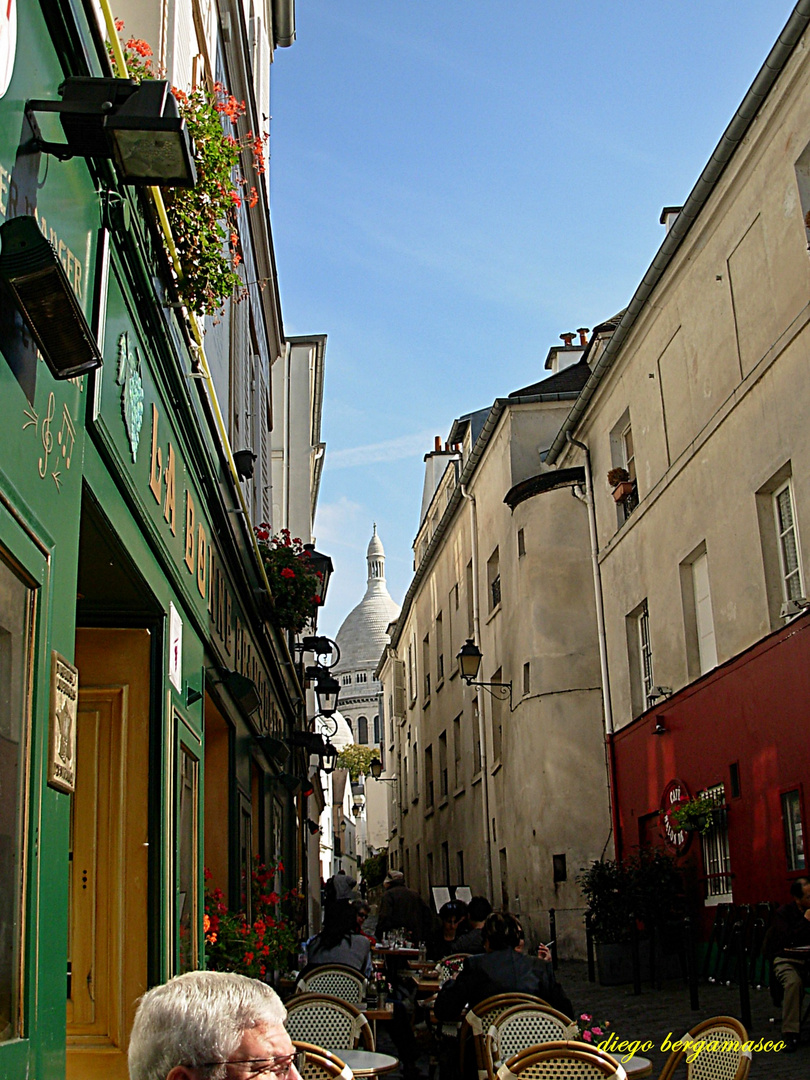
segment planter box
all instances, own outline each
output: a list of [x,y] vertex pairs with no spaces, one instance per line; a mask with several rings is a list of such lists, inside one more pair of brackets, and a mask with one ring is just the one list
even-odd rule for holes
[[[606,986],[628,984],[633,982],[633,971],[631,945],[629,941],[617,943],[595,943],[595,948],[598,978],[600,984]],[[659,945],[656,952],[656,979],[678,977],[682,975],[680,958],[678,952],[664,953]],[[650,982],[650,953],[649,940],[642,938],[639,944],[640,974],[642,982]]]
[[620,502],[633,492],[635,484],[631,481],[623,481],[614,487],[612,494],[615,501]]

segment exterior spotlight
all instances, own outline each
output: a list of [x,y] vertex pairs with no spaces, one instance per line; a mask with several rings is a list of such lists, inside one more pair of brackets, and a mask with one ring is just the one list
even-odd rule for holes
[[281,773],[275,778],[278,783],[287,790],[290,795],[295,794],[301,788],[302,784],[301,778],[289,773]]
[[306,820],[306,826],[310,834],[310,835],[314,836],[320,832],[320,828],[318,824],[310,820]]
[[225,670],[222,682],[237,701],[240,706],[248,716],[252,715],[261,708],[261,700],[256,685],[251,679],[235,671]]
[[246,449],[234,451],[233,455],[235,467],[240,480],[247,480],[252,478],[254,474],[254,464],[257,456],[252,450]]
[[275,765],[283,765],[289,757],[290,751],[284,741],[278,738],[268,735],[256,736],[255,741],[259,746],[268,762]]
[[[194,187],[197,180],[194,158],[194,146],[167,80],[145,80],[139,85],[135,80],[88,77],[69,77],[58,87],[62,101],[29,100],[25,108],[35,137],[26,149],[49,153],[63,160],[76,156],[113,158],[123,184],[177,187]],[[43,140],[33,113],[59,113],[67,144],[59,144]]]
[[301,790],[300,795],[304,798],[311,796],[314,792],[314,784],[310,778],[303,778],[301,782]]
[[324,669],[319,669],[315,686],[315,692],[318,704],[318,710],[324,717],[331,717],[337,709],[337,705],[340,692],[340,683]]
[[59,380],[72,378],[102,366],[102,357],[95,339],[56,252],[32,216],[20,216],[4,223],[0,228],[0,278],[6,285],[52,375]]

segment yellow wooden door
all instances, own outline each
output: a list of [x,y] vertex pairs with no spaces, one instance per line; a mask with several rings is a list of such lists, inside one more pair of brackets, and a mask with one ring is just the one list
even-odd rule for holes
[[69,970],[67,1012],[67,1080],[127,1080],[126,1051],[137,999],[147,988],[148,767],[150,680],[150,636],[147,630],[77,630],[76,664],[79,669],[76,788],[72,797],[69,929]]

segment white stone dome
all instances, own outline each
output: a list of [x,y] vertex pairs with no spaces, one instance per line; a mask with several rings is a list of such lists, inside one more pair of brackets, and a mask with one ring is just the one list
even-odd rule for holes
[[334,674],[364,670],[374,670],[389,639],[386,628],[399,615],[400,607],[390,596],[386,587],[384,571],[385,553],[375,525],[367,553],[368,571],[367,588],[363,600],[348,614],[335,637],[340,650],[340,659],[333,669]]
[[[326,734],[333,745],[340,753],[346,746],[354,743],[354,738],[349,724],[338,710],[330,718],[322,717],[317,717],[317,730],[321,733]],[[330,734],[335,723],[337,727],[335,734]]]

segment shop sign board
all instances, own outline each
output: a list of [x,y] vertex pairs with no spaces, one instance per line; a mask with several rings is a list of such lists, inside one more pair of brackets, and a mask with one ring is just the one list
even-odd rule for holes
[[75,787],[76,741],[79,674],[78,669],[57,652],[53,651],[51,657],[51,672],[49,724],[50,732],[47,782],[52,788],[71,794]]
[[175,581],[201,627],[206,627],[209,640],[217,646],[224,664],[255,682],[262,704],[260,714],[253,719],[263,731],[271,732],[282,724],[268,675],[223,559],[197,478],[187,464],[190,457],[171,410],[165,403],[154,373],[151,346],[141,334],[126,301],[116,271],[110,274],[102,377],[97,400],[95,424],[141,512],[151,525],[151,534],[171,565]]

